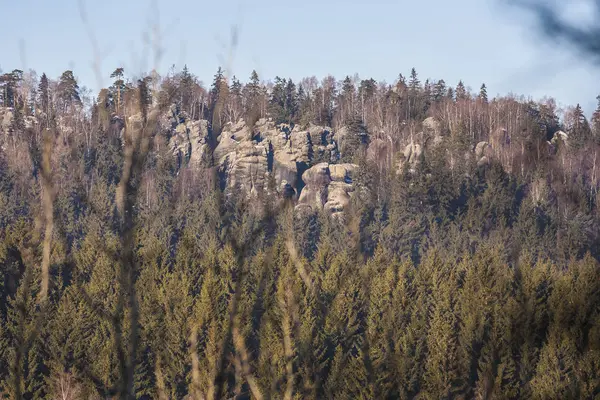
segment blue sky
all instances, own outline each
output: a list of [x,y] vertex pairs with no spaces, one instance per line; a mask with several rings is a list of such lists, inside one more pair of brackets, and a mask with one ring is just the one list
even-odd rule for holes
[[93,31],[100,48],[103,85],[108,84],[110,72],[120,65],[130,74],[151,70],[153,62],[142,38],[151,21],[159,17],[164,51],[158,71],[164,74],[173,63],[178,70],[185,64],[206,83],[210,82],[218,66],[227,58],[232,26],[238,26],[239,42],[233,53],[232,72],[244,81],[255,68],[263,79],[272,79],[277,75],[295,79],[314,75],[321,78],[330,73],[338,78],[357,73],[362,77],[393,82],[400,72],[407,76],[414,65],[422,80],[442,78],[453,86],[461,79],[475,91],[485,81],[490,95],[512,93],[540,98],[545,95],[555,97],[560,105],[581,103],[588,115],[594,110],[600,85],[596,84],[599,71],[563,48],[549,44],[541,44],[528,16],[519,11],[499,6],[499,0],[387,0],[305,0],[301,1],[267,0],[156,0],[157,13],[150,0],[82,0],[89,24],[82,22],[78,0],[0,0],[0,12],[6,16],[0,25],[0,67],[5,71],[17,68],[31,68],[55,78],[66,69],[73,69],[81,84],[96,90],[99,86],[92,66],[95,58],[88,31]]

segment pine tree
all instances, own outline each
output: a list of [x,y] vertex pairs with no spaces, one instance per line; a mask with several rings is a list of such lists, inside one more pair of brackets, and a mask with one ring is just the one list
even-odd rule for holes
[[250,78],[250,82],[245,86],[244,91],[245,105],[244,114],[244,118],[248,127],[252,129],[257,121],[261,118],[261,104],[262,90],[258,74],[255,70],[253,70]]
[[124,75],[124,69],[120,67],[114,70],[111,74],[110,77],[115,79],[112,86],[111,85],[110,91],[112,98],[116,101],[115,106],[115,110],[118,115],[121,111],[121,103],[123,96],[125,88],[125,83],[123,79]]
[[570,126],[568,130],[569,137],[568,141],[575,149],[580,148],[584,146],[591,136],[591,132],[589,124],[579,103],[574,108],[571,116],[572,120]]
[[487,104],[488,103],[488,99],[487,90],[485,83],[484,82],[481,86],[479,95],[479,99],[485,104]]
[[457,290],[457,275],[450,263],[441,259],[440,255],[434,250],[420,267],[432,274],[432,312],[430,320],[430,329],[427,339],[428,356],[425,364],[424,388],[429,397],[449,399],[460,395],[464,390],[464,383],[465,373],[462,369],[460,363],[458,332],[458,317],[455,310]]
[[466,89],[462,81],[463,80],[460,80],[456,88],[456,100],[465,100],[468,98],[467,94]]
[[194,88],[195,80],[194,76],[189,72],[187,65],[185,65],[181,73],[179,83],[180,103],[181,109],[185,111],[188,115],[193,116],[194,114],[194,110],[192,110],[193,104],[193,92]]
[[592,124],[591,130],[592,130],[594,141],[598,144],[600,144],[600,96],[599,94],[596,98],[597,102],[597,106],[594,112],[591,120]]
[[217,136],[220,134],[222,126],[222,119],[225,103],[228,96],[228,85],[224,75],[224,72],[220,66],[215,76],[209,93],[209,109],[212,135],[212,149],[216,145],[215,141]]
[[356,89],[354,84],[350,77],[347,75],[342,83],[341,100],[341,112],[342,124],[351,116],[355,114],[355,105]]
[[38,96],[40,104],[40,108],[43,113],[45,113],[47,117],[49,115],[50,99],[49,86],[49,82],[47,77],[45,73],[43,73],[40,79],[40,82],[38,88]]
[[410,79],[408,85],[409,89],[413,95],[415,95],[419,92],[421,88],[421,84],[419,78],[418,80],[418,75],[414,67],[411,70]]
[[269,102],[270,109],[270,113],[273,117],[276,124],[284,123],[288,121],[288,116],[286,110],[286,89],[287,81],[277,76],[274,83]]
[[23,71],[16,69],[11,72],[0,75],[0,86],[2,89],[2,98],[4,107],[11,107],[18,108],[21,106],[18,104],[17,89],[19,84],[22,80],[23,76]]
[[67,70],[61,75],[57,89],[58,96],[62,101],[63,107],[63,111],[66,111],[66,109],[73,105],[81,105],[81,100],[79,92],[79,87],[77,81],[74,76],[72,70]]
[[288,124],[292,124],[297,122],[298,107],[298,95],[296,90],[296,86],[293,82],[291,78],[289,78],[285,87],[285,96],[284,107],[286,112],[287,122]]
[[433,98],[435,102],[438,102],[445,98],[447,93],[447,89],[445,81],[442,79],[436,82],[433,88]]
[[431,84],[429,79],[426,79],[426,80],[423,87],[422,99],[422,103],[423,111],[422,109],[423,116],[427,115],[427,112],[433,100],[433,89],[432,84]]

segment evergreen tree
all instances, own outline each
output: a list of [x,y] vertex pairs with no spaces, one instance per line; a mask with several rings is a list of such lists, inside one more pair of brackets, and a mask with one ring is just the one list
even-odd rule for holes
[[438,102],[445,98],[447,93],[447,89],[445,81],[443,79],[439,80],[438,80],[434,86],[433,91],[433,98],[435,102]]
[[74,76],[72,70],[66,70],[60,77],[57,89],[57,93],[59,98],[62,102],[63,107],[63,111],[73,105],[81,105],[81,100],[79,92],[79,87],[77,81]]
[[572,120],[567,133],[569,134],[569,142],[574,148],[578,149],[584,146],[591,136],[591,132],[589,124],[587,120],[579,103],[578,103],[574,109],[571,116]]
[[286,111],[286,89],[287,81],[278,77],[275,78],[275,83],[272,90],[269,103],[270,109],[270,113],[273,117],[276,124],[284,123],[288,121],[288,115]]
[[111,98],[115,103],[115,112],[120,115],[121,111],[121,104],[125,88],[125,83],[123,79],[124,75],[124,69],[120,67],[115,69],[116,70],[111,73],[110,77],[115,79],[110,89]]
[[356,89],[354,84],[349,76],[347,75],[342,83],[341,100],[341,110],[342,124],[351,116],[355,114],[355,105]]
[[179,85],[180,101],[180,105],[181,109],[187,112],[191,117],[194,113],[193,106],[193,93],[194,89],[195,79],[193,75],[189,71],[187,65],[185,65],[180,75]]
[[45,73],[43,73],[40,79],[40,82],[38,88],[38,95],[40,106],[41,111],[47,115],[49,114],[50,101],[49,84],[48,79]]
[[593,136],[594,141],[598,144],[600,144],[600,96],[599,94],[596,98],[597,102],[597,106],[592,116],[591,122],[592,124],[591,128]]
[[408,85],[410,91],[411,91],[412,95],[416,95],[420,90],[421,88],[421,84],[416,71],[414,67],[411,70],[411,72],[410,77]]
[[479,99],[485,104],[487,104],[488,103],[488,99],[487,90],[485,83],[484,82],[481,86],[479,95]]
[[220,134],[222,126],[222,119],[226,100],[228,96],[228,85],[224,75],[224,72],[220,66],[215,76],[209,93],[209,109],[211,126],[213,142],[211,147],[214,148],[216,144],[215,141],[217,136]]
[[286,112],[287,122],[288,124],[292,124],[297,121],[298,107],[298,95],[296,90],[296,86],[290,78],[287,82],[285,89],[285,101],[284,103]]
[[433,88],[428,78],[426,80],[423,87],[422,101],[423,103],[423,115],[427,115],[426,114],[433,100]]
[[247,126],[252,129],[257,121],[261,118],[261,102],[262,90],[258,74],[254,69],[251,74],[250,81],[244,88],[245,106],[244,113]]
[[16,69],[11,72],[0,75],[0,87],[2,90],[2,98],[4,107],[10,107],[19,108],[20,106],[18,103],[17,93],[17,89],[19,85],[23,78],[23,71]]
[[468,97],[465,86],[464,85],[462,81],[463,80],[460,80],[456,88],[456,100],[466,100]]

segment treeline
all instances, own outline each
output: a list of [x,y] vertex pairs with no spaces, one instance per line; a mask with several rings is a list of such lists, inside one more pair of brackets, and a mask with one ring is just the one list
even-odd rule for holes
[[[6,398],[211,398],[341,398],[488,398],[593,399],[600,395],[600,241],[596,163],[598,131],[595,117],[589,124],[578,106],[559,120],[553,101],[537,103],[510,98],[488,99],[485,87],[475,97],[462,85],[450,89],[441,82],[420,84],[415,71],[391,86],[370,80],[307,79],[297,84],[283,78],[265,86],[255,73],[246,85],[219,72],[212,87],[206,91],[189,71],[126,81],[123,69],[115,70],[113,84],[91,99],[69,70],[56,82],[17,71],[3,76],[2,101],[12,118],[3,134],[0,155],[0,297],[0,381]],[[243,193],[222,193],[213,177],[215,167],[178,166],[159,123],[174,103],[191,119],[208,119],[214,137],[226,122],[242,118],[250,125],[264,115],[292,124],[316,123],[366,131],[368,139],[353,143],[351,160],[359,164],[353,200],[341,219],[322,213],[294,213],[293,200],[281,201],[274,192],[249,202]],[[419,140],[425,116],[438,120],[443,146],[427,149],[413,170],[396,167],[397,153],[411,140]],[[490,162],[482,165],[463,156],[483,139],[493,144]],[[385,157],[368,158],[368,147],[382,139],[391,142]],[[561,128],[568,136],[568,144],[551,150],[546,142]]]

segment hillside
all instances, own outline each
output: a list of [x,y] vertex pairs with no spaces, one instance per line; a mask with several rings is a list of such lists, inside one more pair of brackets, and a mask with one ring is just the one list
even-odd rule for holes
[[262,81],[255,72],[245,83],[219,69],[211,86],[205,88],[187,68],[177,73],[131,78],[119,67],[111,76],[112,84],[95,95],[81,89],[73,71],[66,71],[57,79],[18,70],[0,76],[0,297],[0,388],[10,398],[210,398],[361,399],[402,398],[594,399],[600,391],[600,105],[589,122],[578,105],[559,111],[553,98],[537,101],[511,96],[489,98],[484,83],[475,94],[461,80],[455,87],[440,80],[421,80],[415,70],[391,83],[359,78]]

